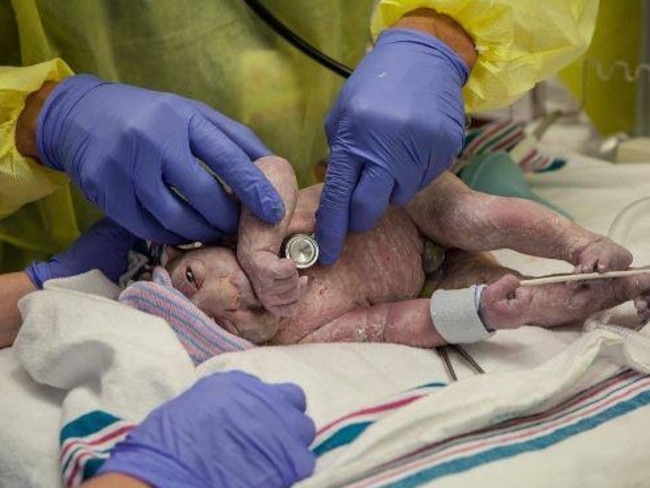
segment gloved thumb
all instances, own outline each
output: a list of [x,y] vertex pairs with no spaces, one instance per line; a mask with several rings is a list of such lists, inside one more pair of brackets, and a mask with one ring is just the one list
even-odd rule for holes
[[217,176],[231,188],[234,193],[251,212],[264,221],[270,224],[276,224],[284,217],[285,209],[283,201],[273,186],[245,152],[222,131],[206,119],[193,118],[190,124],[190,140],[192,152],[212,169]]
[[361,166],[354,160],[350,158],[342,151],[333,150],[330,160],[317,214],[316,227],[316,237],[320,250],[320,262],[325,265],[331,265],[338,259],[342,251],[346,235],[349,229],[351,199],[360,176]]

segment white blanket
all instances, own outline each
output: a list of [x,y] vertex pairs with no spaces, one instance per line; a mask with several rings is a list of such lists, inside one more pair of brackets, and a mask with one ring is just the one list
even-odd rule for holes
[[[388,482],[420,483],[444,480],[452,486],[465,486],[466,480],[500,479],[506,461],[509,479],[523,481],[522,474],[542,476],[547,472],[547,455],[571,461],[557,462],[552,468],[561,477],[594,475],[589,459],[611,460],[613,454],[605,448],[593,451],[592,437],[602,437],[604,424],[610,435],[627,437],[631,445],[618,446],[613,461],[637,462],[626,480],[638,480],[646,461],[635,451],[649,452],[650,438],[643,429],[630,428],[629,414],[645,425],[650,421],[650,377],[624,371],[628,368],[650,373],[650,339],[634,332],[605,326],[594,329],[536,368],[493,368],[480,351],[473,351],[480,362],[493,373],[447,385],[432,352],[387,345],[343,348],[336,346],[338,363],[357,370],[338,381],[345,371],[330,367],[333,349],[330,345],[265,348],[223,355],[195,370],[186,353],[165,322],[108,299],[81,292],[103,277],[94,273],[53,284],[48,290],[30,295],[20,304],[26,320],[13,352],[34,381],[62,391],[58,453],[66,486],[73,486],[94,473],[112,445],[118,441],[154,407],[181,392],[202,374],[236,368],[245,359],[248,369],[270,381],[291,379],[306,386],[310,412],[320,430],[313,447],[319,458],[316,473],[304,486],[376,485]],[[384,363],[385,381],[367,377],[363,362],[370,360]],[[37,468],[36,483],[51,486],[53,473]],[[595,478],[602,487],[614,482],[607,469]],[[506,351],[513,347],[506,342],[499,345]],[[486,343],[483,348],[499,346]],[[55,452],[43,453],[55,458]]]

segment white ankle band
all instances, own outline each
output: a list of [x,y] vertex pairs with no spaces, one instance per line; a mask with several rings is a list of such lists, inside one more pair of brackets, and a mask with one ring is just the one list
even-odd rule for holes
[[495,331],[488,331],[478,315],[481,295],[487,285],[473,285],[468,288],[453,290],[438,290],[433,293],[430,302],[430,313],[435,328],[445,341],[450,344],[460,344],[478,342],[490,337]]

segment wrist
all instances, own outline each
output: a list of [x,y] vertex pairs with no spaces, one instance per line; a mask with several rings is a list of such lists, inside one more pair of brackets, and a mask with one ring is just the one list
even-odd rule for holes
[[43,289],[43,284],[48,280],[53,278],[49,262],[39,261],[35,261],[25,268],[24,272],[34,286],[38,289]]
[[134,477],[118,473],[110,473],[95,477],[81,485],[82,488],[113,488],[117,487],[124,488],[148,488],[152,486]]
[[416,30],[430,34],[434,36],[455,52],[460,58],[464,60],[470,72],[476,62],[477,54],[474,42],[462,26],[449,16],[437,13],[435,10],[427,8],[419,8],[406,14],[391,27],[396,28],[403,28]]
[[[165,451],[163,446],[152,447],[136,441],[132,441],[128,438],[114,447],[109,458],[98,470],[98,475],[102,476],[110,474],[130,477],[152,486],[184,486],[190,488],[211,485],[180,461],[177,456],[170,455]],[[133,432],[137,433],[138,429]]]
[[90,109],[81,105],[82,99],[92,90],[106,83],[93,76],[81,74],[68,77],[52,87],[42,100],[36,114],[35,135],[32,140],[36,145],[36,156],[43,166],[68,173],[71,177],[76,174],[74,165],[80,162],[68,156],[62,143],[71,135],[66,132],[71,129],[69,121],[74,119],[73,112],[82,112]]
[[30,94],[25,101],[25,105],[18,119],[17,124],[15,138],[16,147],[21,155],[32,158],[40,162],[36,140],[36,134],[38,117],[46,100],[58,83],[51,81],[46,81],[39,90]]

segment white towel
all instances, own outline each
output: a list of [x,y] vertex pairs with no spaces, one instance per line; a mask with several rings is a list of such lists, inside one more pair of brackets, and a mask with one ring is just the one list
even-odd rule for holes
[[[97,271],[53,283],[44,290],[28,295],[19,304],[25,321],[14,346],[14,351],[22,365],[36,382],[56,388],[64,392],[59,442],[64,483],[72,487],[92,475],[107,456],[111,447],[122,438],[155,407],[180,393],[196,380],[195,370],[189,357],[166,322],[158,318],[138,311],[114,301],[115,289]],[[110,297],[86,293],[90,290]]]

